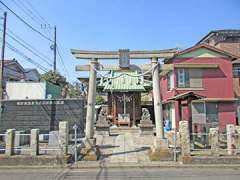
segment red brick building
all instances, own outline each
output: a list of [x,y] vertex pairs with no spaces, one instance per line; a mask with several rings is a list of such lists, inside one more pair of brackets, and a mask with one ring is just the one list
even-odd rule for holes
[[233,91],[233,85],[232,62],[236,57],[226,52],[211,46],[204,44],[200,44],[179,52],[173,58],[165,60],[165,64],[173,64],[173,70],[170,71],[165,75],[161,77],[161,93],[163,102],[164,114],[164,119],[169,119],[172,123],[172,128],[177,127],[180,120],[186,120],[190,121],[192,132],[201,131],[208,132],[209,128],[219,126],[222,131],[227,123],[236,124],[235,109],[235,99]]

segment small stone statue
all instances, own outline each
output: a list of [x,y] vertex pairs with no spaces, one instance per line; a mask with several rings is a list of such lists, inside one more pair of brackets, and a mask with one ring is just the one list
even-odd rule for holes
[[107,116],[107,113],[105,109],[103,107],[100,111],[99,115],[106,116]]
[[150,119],[150,114],[147,108],[142,108],[142,113],[141,120],[145,121],[149,121]]
[[142,108],[142,114],[139,126],[140,130],[140,136],[151,135],[153,135],[153,125],[152,123],[150,114],[147,108]]
[[96,122],[97,125],[95,126],[103,126],[108,125],[107,116],[107,114],[105,110],[103,109],[101,109],[100,114],[99,112],[97,123]]
[[96,128],[97,134],[102,135],[108,135],[109,133],[109,124],[107,120],[107,114],[106,110],[102,108],[98,116],[98,119],[96,123]]

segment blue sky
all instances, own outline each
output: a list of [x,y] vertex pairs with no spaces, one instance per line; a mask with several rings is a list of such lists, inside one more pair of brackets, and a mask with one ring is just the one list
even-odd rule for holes
[[[193,45],[211,30],[222,29],[240,29],[240,0],[170,0],[166,1],[156,0],[1,0],[8,6],[34,27],[48,36],[53,36],[52,28],[47,30],[41,27],[41,22],[35,22],[37,18],[31,18],[27,13],[23,11],[24,7],[32,8],[28,2],[35,8],[48,23],[57,26],[57,33],[60,50],[63,57],[67,72],[67,74],[62,65],[58,60],[57,67],[61,73],[67,76],[70,81],[75,81],[77,76],[87,76],[86,73],[75,72],[74,68],[76,64],[84,64],[88,61],[74,59],[70,52],[70,48],[78,48],[86,50],[117,50],[120,48],[128,48],[131,50],[150,50],[179,47],[183,48],[187,48]],[[13,15],[8,11],[8,28],[27,42],[49,57],[48,61],[52,64],[53,54],[49,47],[52,44],[28,28]],[[7,41],[16,47],[30,57],[45,67],[49,69],[52,68],[40,59],[36,57],[14,41],[7,37]],[[22,64],[27,67],[34,67],[34,65],[30,64],[13,52],[7,49],[6,54],[6,58],[16,58]],[[0,6],[0,13],[7,9],[1,5]]]

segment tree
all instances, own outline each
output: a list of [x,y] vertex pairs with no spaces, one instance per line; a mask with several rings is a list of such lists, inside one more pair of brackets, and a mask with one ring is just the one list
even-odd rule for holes
[[101,105],[105,103],[105,101],[103,97],[98,95],[96,97],[96,105]]
[[69,84],[67,93],[70,98],[73,98],[80,97],[81,93],[79,89],[78,90],[77,86],[72,86],[74,85]]
[[60,72],[49,71],[41,75],[40,79],[46,81],[50,82],[61,87],[62,89],[62,97],[64,98],[68,97],[73,98],[79,97],[81,94],[79,86],[79,83],[76,82],[72,84],[66,81],[66,78],[59,73]]
[[54,84],[58,85],[63,88],[64,86],[68,85],[68,82],[67,82],[65,77],[63,76],[58,72],[49,71],[41,75],[40,79],[43,80],[50,82]]

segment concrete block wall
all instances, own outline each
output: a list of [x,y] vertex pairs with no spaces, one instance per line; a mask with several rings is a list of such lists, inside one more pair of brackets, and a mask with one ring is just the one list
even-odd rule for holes
[[83,99],[60,99],[56,100],[25,100],[3,101],[3,110],[1,115],[0,126],[0,130],[3,134],[7,129],[15,129],[18,131],[29,131],[36,128],[40,129],[40,133],[54,130],[58,130],[58,125],[60,121],[69,121],[69,130],[72,131],[72,128],[75,123],[79,126],[82,131],[84,130],[85,122],[85,109],[84,107],[85,103]]

